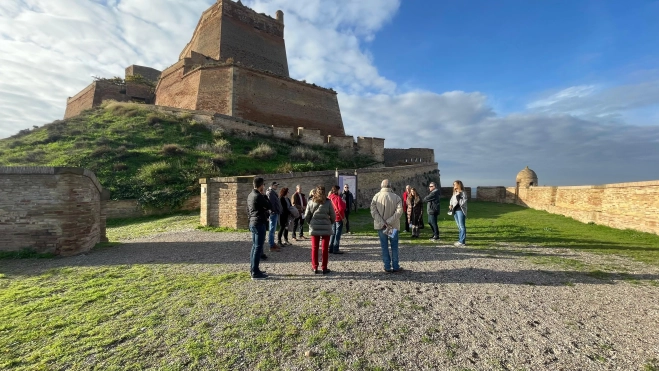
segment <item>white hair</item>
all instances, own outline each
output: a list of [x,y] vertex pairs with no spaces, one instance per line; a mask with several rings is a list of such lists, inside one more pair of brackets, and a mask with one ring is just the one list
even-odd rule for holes
[[381,188],[389,188],[389,181],[388,179],[384,179],[381,184]]

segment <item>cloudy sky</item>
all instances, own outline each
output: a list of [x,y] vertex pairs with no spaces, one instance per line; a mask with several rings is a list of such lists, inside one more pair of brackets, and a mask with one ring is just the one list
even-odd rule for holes
[[[460,178],[468,185],[513,185],[516,173],[527,165],[538,173],[541,185],[580,185],[659,179],[659,9],[658,0],[613,1],[601,0],[572,0],[554,1],[426,0],[243,0],[246,5],[273,16],[277,8],[285,11],[287,52],[292,77],[337,89],[346,131],[351,135],[384,137],[388,148],[433,147],[445,186]],[[120,76],[127,65],[138,64],[163,69],[174,63],[191,36],[200,15],[215,0],[1,0],[0,5],[0,139],[14,134],[19,130],[62,118],[67,97],[75,94],[91,82],[91,76]]]

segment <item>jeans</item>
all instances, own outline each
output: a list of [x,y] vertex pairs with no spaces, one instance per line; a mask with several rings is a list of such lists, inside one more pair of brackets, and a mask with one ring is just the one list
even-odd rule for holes
[[436,215],[429,214],[428,216],[428,220],[433,233],[433,237],[439,238],[439,231],[437,219],[437,215],[435,214]]
[[279,214],[271,214],[269,217],[269,246],[272,247],[275,245],[275,238],[276,228],[278,224],[278,222]]
[[340,222],[334,222],[332,225],[332,235],[330,236],[329,245],[329,250],[331,253],[335,253],[339,251],[339,247],[341,235],[342,233],[343,221],[338,221]]
[[311,236],[311,242],[312,246],[311,251],[312,269],[314,270],[318,269],[318,249],[320,241],[322,237],[322,264],[321,266],[322,270],[327,270],[327,266],[329,257],[329,253],[328,248],[330,236]]
[[254,225],[250,225],[249,228],[252,233],[252,246],[250,258],[250,274],[260,273],[259,265],[261,256],[263,253],[263,247],[265,240],[266,228],[266,224],[258,224]]
[[302,237],[304,233],[303,230],[304,220],[302,216],[300,216],[294,220],[294,227],[292,233],[292,237],[295,238],[297,234],[298,227],[299,225],[299,236]]
[[[398,236],[392,238],[386,235],[382,229],[378,231],[382,253],[382,257],[384,265],[384,269],[388,271],[392,268],[397,271],[400,267],[399,265],[398,252]],[[391,255],[390,257],[388,245],[389,241],[391,245]]]
[[462,245],[466,243],[466,231],[465,220],[466,218],[464,212],[460,210],[453,213],[454,217],[459,230],[459,241]]

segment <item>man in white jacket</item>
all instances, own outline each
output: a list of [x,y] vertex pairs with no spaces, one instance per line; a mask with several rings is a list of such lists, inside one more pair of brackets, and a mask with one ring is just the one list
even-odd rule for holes
[[[400,197],[394,193],[389,184],[389,181],[386,179],[381,182],[381,191],[376,194],[373,198],[370,207],[371,214],[374,220],[374,228],[378,230],[385,273],[399,272],[403,269],[399,266],[398,251],[398,232],[400,229],[400,218],[403,212],[402,201]],[[389,252],[389,242],[391,245],[391,256]]]

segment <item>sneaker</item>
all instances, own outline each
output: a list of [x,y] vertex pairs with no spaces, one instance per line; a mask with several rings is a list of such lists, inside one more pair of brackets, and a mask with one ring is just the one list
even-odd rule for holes
[[342,251],[336,251],[332,254],[340,254],[338,255],[343,254],[345,253]]
[[323,269],[322,272],[323,275],[328,274],[332,271],[329,269]]
[[266,254],[262,254],[260,258],[262,260],[267,260],[268,258]]
[[393,273],[393,269],[384,269],[384,272],[387,273]]
[[293,245],[287,240],[286,239],[285,243],[287,246],[289,245]]
[[255,273],[251,275],[251,279],[254,280],[260,280],[267,279],[268,277],[266,274],[262,273]]
[[459,242],[455,242],[454,245],[456,247],[460,247],[465,246]]
[[273,252],[277,252],[281,251],[281,248],[279,246],[275,245],[272,247],[270,247],[270,251]]
[[392,269],[393,274],[394,273],[398,273],[403,271],[403,269],[404,268],[400,267],[397,269]]
[[302,235],[300,235],[300,239],[308,239],[306,236]]
[[439,238],[433,237],[429,239],[431,240],[430,241],[436,242],[439,241]]
[[320,274],[322,273],[321,270],[317,269],[312,269],[315,275],[316,274]]

